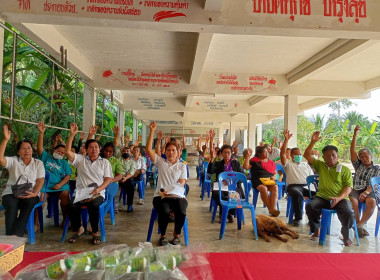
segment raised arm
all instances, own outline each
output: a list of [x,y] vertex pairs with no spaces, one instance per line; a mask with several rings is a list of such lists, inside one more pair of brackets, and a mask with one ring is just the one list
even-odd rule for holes
[[251,169],[252,165],[251,167],[250,160],[250,156],[249,154],[245,156],[244,159],[243,167],[246,171],[247,170]]
[[114,134],[114,138],[113,142],[115,147],[119,147],[120,142],[119,141],[119,128],[116,124],[116,126],[114,126],[113,130]]
[[276,144],[278,139],[276,138],[278,137],[274,137],[273,140],[272,144],[271,145],[272,150],[275,144]]
[[185,141],[185,137],[186,136],[182,135],[182,148],[185,149],[186,147]]
[[78,128],[76,123],[72,123],[70,126],[70,132],[65,148],[65,153],[70,161],[74,161],[75,157],[75,153],[71,151],[72,145],[73,140],[78,131]]
[[[43,141],[44,133],[46,129],[44,122],[42,122],[42,121],[38,123],[38,127],[39,133],[37,144],[37,153],[40,157],[41,156],[44,150],[43,145]],[[53,143],[53,150],[54,148],[55,147]],[[58,141],[58,139],[55,140]]]
[[286,155],[286,151],[288,144],[289,139],[291,138],[293,134],[290,134],[289,130],[284,130],[283,135],[284,133],[284,139],[283,143],[281,147],[280,153],[280,157],[282,165],[285,165],[287,161]]
[[[155,153],[152,148],[153,143],[153,139],[156,128],[156,123],[154,122],[152,122],[149,127],[150,127],[150,131],[147,142],[146,147],[146,152],[152,161],[153,163],[155,160]],[[159,156],[161,156],[160,154]]]
[[89,129],[89,134],[88,132],[87,140],[93,139],[93,138],[97,131],[98,127],[99,126],[93,125],[91,125]]
[[157,141],[155,147],[155,152],[156,154],[161,156],[161,143],[163,136],[162,131],[158,131],[157,134]]
[[142,139],[142,135],[140,133],[138,136],[138,139],[135,141],[134,146],[139,146],[140,143]]
[[311,139],[311,141],[307,148],[306,148],[303,156],[308,162],[308,163],[312,165],[314,161],[314,159],[311,154],[311,153],[316,142],[317,142],[321,139],[319,131],[315,131],[312,136]]
[[3,126],[3,131],[4,137],[0,145],[0,165],[3,167],[5,167],[7,163],[6,157],[4,156],[5,152],[6,146],[11,137],[11,132],[8,126],[6,125]]
[[358,156],[355,150],[356,145],[357,135],[360,129],[360,126],[358,125],[356,125],[350,147],[350,152],[351,162],[355,162],[357,160]]
[[[161,150],[161,153],[164,154],[165,154],[166,149],[166,145],[172,140],[169,139],[171,139],[169,135],[166,135],[165,137],[165,141],[164,145]],[[158,155],[161,156],[161,154]]]
[[200,136],[199,134],[198,139],[197,151],[200,152],[202,151],[201,144],[201,134]]

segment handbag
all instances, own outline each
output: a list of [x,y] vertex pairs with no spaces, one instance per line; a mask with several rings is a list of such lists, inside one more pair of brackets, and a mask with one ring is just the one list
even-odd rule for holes
[[269,178],[260,178],[260,181],[266,186],[271,186],[276,185],[276,182],[273,180]]
[[16,184],[15,185],[11,185],[13,195],[17,198],[18,197],[22,196],[26,196],[29,195],[25,192],[27,191],[31,192],[32,190],[32,183],[29,182],[27,176],[25,176],[27,178],[27,182],[22,184],[18,184],[22,176],[23,176],[25,175],[20,175],[20,176],[16,182]]

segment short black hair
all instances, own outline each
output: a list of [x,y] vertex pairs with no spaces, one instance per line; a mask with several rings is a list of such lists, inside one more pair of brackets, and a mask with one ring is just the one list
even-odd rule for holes
[[230,149],[231,153],[233,152],[232,146],[230,145],[223,145],[220,149],[220,150],[222,154],[225,149]]
[[55,145],[54,150],[57,150],[59,148],[64,148],[65,150],[65,145],[60,144],[56,146]]
[[295,148],[291,148],[291,154],[293,154],[296,150],[300,150],[300,148],[296,147]]
[[114,150],[115,150],[115,146],[114,146],[113,142],[108,142],[104,144],[103,149],[103,150],[109,147],[110,147]]
[[259,157],[260,154],[265,150],[266,150],[266,147],[264,146],[257,146],[255,150],[255,157]]
[[22,139],[24,140],[19,141],[16,146],[17,151],[19,151],[21,147],[22,143],[29,143],[32,149],[33,149],[33,146],[31,141],[27,139]]
[[79,152],[79,150],[78,146],[72,145],[71,149],[72,148],[74,148],[76,154],[77,153]]
[[100,143],[95,139],[90,139],[86,141],[85,145],[85,149],[87,150],[90,144],[95,142],[95,143],[99,144],[98,145],[100,149]]
[[323,155],[326,151],[330,151],[332,150],[336,152],[337,154],[338,152],[338,148],[336,146],[332,145],[328,145],[326,146],[322,149],[322,153]]

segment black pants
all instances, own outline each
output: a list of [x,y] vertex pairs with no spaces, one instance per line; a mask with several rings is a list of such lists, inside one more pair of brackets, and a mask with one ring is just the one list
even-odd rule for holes
[[162,199],[161,197],[154,197],[153,202],[154,207],[158,213],[158,223],[161,231],[161,235],[165,235],[166,233],[167,226],[169,222],[170,210],[174,211],[175,221],[175,233],[180,234],[185,221],[186,215],[186,211],[188,204],[187,200],[184,198],[166,198]]
[[[19,237],[23,237],[29,217],[33,208],[39,201],[39,197],[34,197],[26,199],[17,198],[13,196],[13,193],[8,195],[3,195],[2,202],[5,209],[5,219],[6,235],[15,235]],[[20,212],[18,216],[18,209]]]
[[[327,209],[331,209],[330,201],[317,196],[314,196],[310,202],[306,206],[306,213],[308,217],[310,224],[310,230],[314,233],[318,231],[320,227],[320,217],[322,212],[322,208]],[[344,239],[347,239],[349,236],[349,229],[351,229],[354,223],[354,213],[352,209],[352,203],[348,200],[344,199],[338,203],[333,209],[337,212],[338,219],[340,220],[342,226],[341,231],[341,235],[342,233]]]
[[124,182],[119,182],[119,186],[122,188],[123,188],[127,195],[127,204],[128,206],[133,205],[133,203],[135,188],[134,179],[131,177],[123,183]]
[[97,233],[98,231],[99,217],[99,207],[102,203],[104,199],[102,196],[100,196],[96,198],[89,202],[85,203],[78,202],[74,204],[73,202],[74,202],[75,197],[73,197],[69,203],[67,208],[68,214],[69,220],[70,218],[72,228],[75,232],[78,231],[81,226],[81,208],[82,206],[86,206],[88,210],[89,218],[92,230],[92,233]]
[[[219,207],[219,214],[222,215],[222,207],[220,201],[219,193],[219,189],[217,190],[213,190],[212,193],[212,197]],[[239,194],[242,200],[246,199],[245,198],[245,195],[242,186],[241,182],[240,180],[237,184],[237,186],[236,190]],[[222,200],[228,200],[228,192],[226,191],[222,191]],[[235,209],[230,209],[229,212],[230,215],[235,215]]]
[[291,198],[294,211],[295,219],[298,220],[302,220],[302,205],[304,197],[305,196],[309,196],[308,190],[303,187],[308,185],[304,184],[306,185],[298,184],[289,184],[287,188],[287,192],[288,194]]

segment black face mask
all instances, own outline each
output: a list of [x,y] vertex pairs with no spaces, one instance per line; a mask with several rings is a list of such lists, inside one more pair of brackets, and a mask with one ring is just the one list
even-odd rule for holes
[[122,155],[123,159],[128,159],[130,156],[130,154],[128,153],[123,153]]

